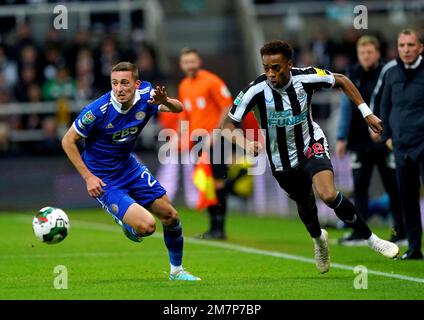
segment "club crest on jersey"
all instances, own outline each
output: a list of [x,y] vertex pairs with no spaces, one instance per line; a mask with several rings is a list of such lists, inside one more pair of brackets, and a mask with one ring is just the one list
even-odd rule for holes
[[143,120],[145,118],[146,114],[144,111],[139,111],[141,112],[137,112],[135,116],[136,119],[139,120]]
[[111,123],[110,123],[104,128],[109,129],[114,128],[113,124]]
[[90,111],[89,111],[85,113],[82,118],[82,122],[84,125],[88,125],[93,122],[96,118],[92,112]]

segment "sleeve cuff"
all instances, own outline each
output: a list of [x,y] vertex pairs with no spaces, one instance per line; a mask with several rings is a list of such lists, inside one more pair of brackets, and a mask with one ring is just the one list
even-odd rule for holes
[[228,117],[232,119],[234,121],[238,123],[239,123],[242,121],[236,118],[230,113],[228,113]]
[[87,138],[87,136],[82,133],[81,132],[77,127],[75,124],[75,123],[74,121],[73,125],[72,125],[75,130],[78,134],[84,138]]

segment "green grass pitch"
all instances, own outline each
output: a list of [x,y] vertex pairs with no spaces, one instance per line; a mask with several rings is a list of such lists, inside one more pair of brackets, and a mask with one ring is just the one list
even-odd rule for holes
[[[313,263],[313,249],[312,242],[299,219],[263,218],[239,214],[230,214],[227,228],[229,237],[228,241],[208,241],[196,240],[192,237],[207,228],[207,218],[204,214],[180,208],[185,237],[184,265],[190,272],[201,277],[202,281],[193,283],[168,281],[169,264],[167,252],[162,239],[160,223],[156,234],[140,243],[130,242],[109,216],[99,209],[88,210],[67,210],[71,225],[70,235],[61,244],[47,245],[39,242],[32,233],[31,224],[33,215],[29,213],[0,213],[0,299],[112,299],[165,300],[234,299],[246,300],[257,299],[424,299],[424,261],[412,261],[389,260],[380,256],[367,247],[343,247],[333,243],[344,231],[329,229],[329,235],[333,242],[330,246],[330,254],[333,265],[329,273],[322,275],[317,272]],[[58,265],[66,266],[68,273],[68,290],[56,290],[53,285],[55,277],[54,268]],[[356,274],[352,269],[360,264],[368,269],[367,289],[355,289],[354,284]],[[375,233],[383,237],[388,235],[388,228],[374,228]]]

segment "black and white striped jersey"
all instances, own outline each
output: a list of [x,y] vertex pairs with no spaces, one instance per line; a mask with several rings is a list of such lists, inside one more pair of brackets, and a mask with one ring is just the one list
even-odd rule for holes
[[239,94],[235,100],[233,106],[228,115],[234,122],[240,122],[250,111],[254,111],[260,126],[264,131],[266,142],[266,150],[272,170],[277,171],[289,170],[296,167],[304,158],[312,138],[315,142],[324,137],[324,146],[327,151],[328,147],[324,133],[317,123],[313,122],[311,108],[311,100],[314,92],[322,88],[331,88],[335,82],[335,76],[329,71],[312,67],[305,68],[292,68],[289,82],[285,87],[275,88],[268,82],[265,74],[261,75]]

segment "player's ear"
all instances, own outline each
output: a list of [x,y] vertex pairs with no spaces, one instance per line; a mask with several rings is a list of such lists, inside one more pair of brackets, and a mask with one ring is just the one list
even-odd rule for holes
[[293,66],[293,60],[289,60],[288,63],[288,67],[290,70]]
[[140,86],[141,82],[141,80],[137,80],[136,79],[135,84],[137,88]]

